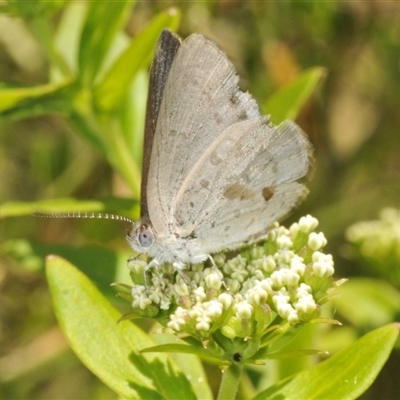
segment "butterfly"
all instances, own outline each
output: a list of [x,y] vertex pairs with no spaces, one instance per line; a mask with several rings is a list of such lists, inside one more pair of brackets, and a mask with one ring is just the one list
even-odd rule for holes
[[274,222],[283,219],[309,192],[301,181],[308,175],[312,165],[312,146],[300,128],[293,122],[287,120],[275,127],[267,117],[261,115],[257,104],[253,98],[239,89],[236,70],[225,54],[211,41],[199,34],[193,34],[181,42],[180,38],[168,30],[163,30],[159,38],[151,68],[146,116],[141,194],[141,218],[127,230],[126,237],[131,247],[138,253],[146,253],[152,260],[148,266],[170,263],[179,271],[189,264],[201,263],[222,250],[233,250],[265,239]]

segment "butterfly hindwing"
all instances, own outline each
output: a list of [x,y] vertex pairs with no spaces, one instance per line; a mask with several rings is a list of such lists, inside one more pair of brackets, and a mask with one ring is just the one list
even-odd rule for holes
[[273,222],[282,218],[305,196],[307,190],[298,180],[307,175],[311,164],[311,149],[302,131],[293,123],[285,122],[277,127],[272,127],[266,124],[263,118],[255,118],[234,124],[221,134],[200,158],[180,188],[175,203],[175,224],[178,235],[196,237],[206,254],[228,248],[236,248],[245,243],[262,239]]

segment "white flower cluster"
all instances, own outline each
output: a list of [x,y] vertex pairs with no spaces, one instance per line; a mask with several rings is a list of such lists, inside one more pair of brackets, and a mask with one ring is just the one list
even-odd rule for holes
[[392,208],[383,208],[380,213],[380,218],[376,220],[358,222],[348,228],[346,232],[347,239],[352,245],[347,248],[347,255],[352,258],[358,258],[360,263],[377,274],[399,288],[400,284],[400,209]]
[[364,221],[356,223],[348,228],[346,234],[348,240],[355,244],[360,244],[361,253],[365,256],[380,260],[394,254],[399,261],[400,259],[400,210],[393,208],[384,208],[380,213],[380,220]]
[[260,337],[271,324],[293,324],[306,322],[319,317],[321,302],[326,301],[329,290],[335,286],[332,277],[334,269],[332,256],[321,251],[327,242],[323,234],[313,232],[319,222],[314,218],[306,215],[288,229],[277,224],[269,233],[264,244],[255,246],[226,261],[225,255],[217,255],[213,258],[218,268],[214,266],[195,265],[183,273],[172,272],[170,266],[157,268],[146,286],[142,275],[146,264],[142,261],[132,261],[130,266],[135,284],[131,291],[133,308],[137,314],[150,316],[164,320],[169,319],[166,326],[177,333],[190,334],[203,340],[218,329],[228,338]]

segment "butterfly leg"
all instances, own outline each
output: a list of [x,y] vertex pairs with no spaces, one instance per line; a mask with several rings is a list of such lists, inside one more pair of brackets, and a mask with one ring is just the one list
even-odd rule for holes
[[221,282],[223,286],[227,292],[230,292],[230,290],[227,286],[223,275],[221,271],[216,264],[212,256],[211,255],[207,255],[207,258],[211,261],[212,267],[216,273],[217,273],[221,280]]
[[[147,279],[147,273],[150,269],[154,267],[157,272],[159,272],[159,268],[160,264],[159,263],[156,259],[152,259],[146,266],[143,273],[144,273],[144,277],[145,287],[148,288]],[[157,274],[159,278],[161,284],[161,279],[159,275],[160,274]]]

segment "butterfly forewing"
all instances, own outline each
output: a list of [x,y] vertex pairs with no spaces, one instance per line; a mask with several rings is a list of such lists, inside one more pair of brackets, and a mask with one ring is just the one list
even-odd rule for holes
[[149,88],[148,93],[146,112],[142,170],[141,193],[141,220],[145,223],[149,223],[148,205],[147,198],[147,187],[149,167],[151,160],[151,154],[158,115],[165,85],[174,57],[180,45],[180,40],[178,36],[166,29],[162,31],[156,47],[154,57],[150,70]]
[[174,59],[167,80],[159,113],[152,152],[147,191],[149,212],[153,226],[158,233],[174,232],[174,206],[177,193],[196,162],[222,132],[231,125],[239,121],[259,117],[257,103],[247,94],[240,91],[237,85],[238,80],[235,69],[226,56],[215,44],[200,35],[193,34],[183,42]]

